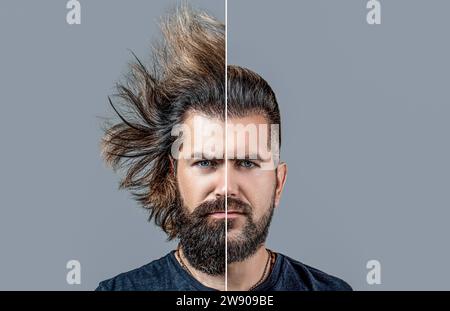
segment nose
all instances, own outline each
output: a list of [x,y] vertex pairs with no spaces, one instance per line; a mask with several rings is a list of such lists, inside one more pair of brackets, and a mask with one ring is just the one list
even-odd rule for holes
[[226,197],[229,196],[234,197],[238,197],[239,191],[239,186],[235,177],[234,179],[232,166],[229,162],[227,168],[223,166],[217,170],[215,193],[216,198],[222,196]]

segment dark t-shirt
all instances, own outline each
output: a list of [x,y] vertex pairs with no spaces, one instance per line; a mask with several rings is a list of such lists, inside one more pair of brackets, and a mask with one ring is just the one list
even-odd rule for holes
[[[216,289],[206,287],[194,278],[185,270],[181,267],[174,254],[176,250],[172,250],[170,253],[139,268],[120,274],[115,277],[101,282],[95,291],[208,291],[215,291]],[[348,291],[353,289],[346,282],[336,277],[327,274],[317,269],[311,267],[282,254],[277,253],[276,261],[269,277],[252,291],[300,291],[304,290],[325,291]]]

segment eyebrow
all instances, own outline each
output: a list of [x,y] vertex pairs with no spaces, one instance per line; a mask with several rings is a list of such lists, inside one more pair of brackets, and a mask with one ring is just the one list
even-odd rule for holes
[[[215,155],[205,154],[201,152],[192,152],[189,159],[208,159],[215,160],[219,159],[223,160],[223,157],[219,158],[215,157]],[[254,153],[250,154],[245,154],[244,158],[229,158],[227,159],[236,160],[254,160],[265,161],[270,159],[271,158],[266,159],[262,157],[259,153],[255,154]]]
[[[245,154],[243,158],[236,158],[239,160],[255,160],[264,161],[264,160],[259,153],[255,154]],[[234,157],[233,159],[235,159]]]
[[190,154],[190,159],[219,159],[214,156],[216,155],[205,154],[201,152],[194,152]]

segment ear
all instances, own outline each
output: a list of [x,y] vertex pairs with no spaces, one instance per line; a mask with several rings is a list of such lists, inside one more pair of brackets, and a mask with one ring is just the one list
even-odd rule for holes
[[283,191],[286,180],[287,174],[287,165],[284,161],[277,166],[276,174],[276,178],[277,184],[275,191],[275,207],[278,207],[281,197],[282,191]]

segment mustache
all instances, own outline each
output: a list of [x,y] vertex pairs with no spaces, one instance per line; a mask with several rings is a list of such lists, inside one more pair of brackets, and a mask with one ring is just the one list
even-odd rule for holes
[[222,196],[214,200],[211,200],[204,202],[197,206],[192,214],[192,216],[200,217],[204,217],[211,213],[218,212],[225,212],[225,202],[227,203],[227,207],[228,211],[231,210],[247,215],[252,215],[252,207],[248,204],[237,198],[231,197],[226,197]]

